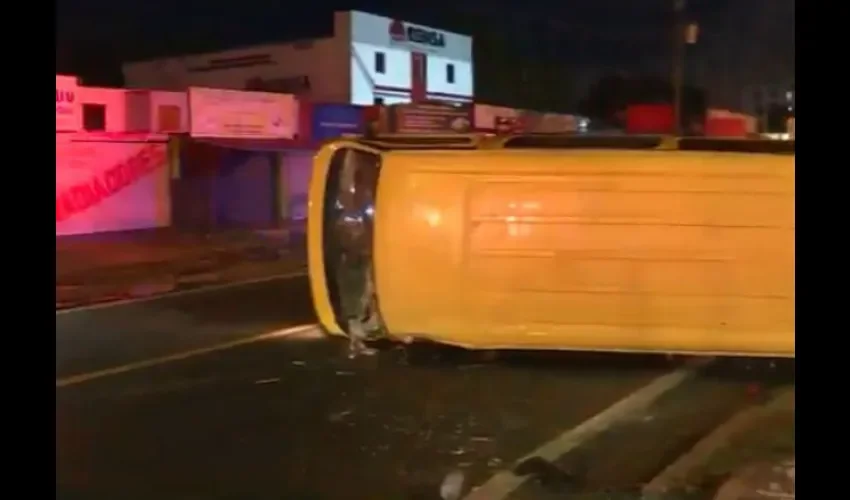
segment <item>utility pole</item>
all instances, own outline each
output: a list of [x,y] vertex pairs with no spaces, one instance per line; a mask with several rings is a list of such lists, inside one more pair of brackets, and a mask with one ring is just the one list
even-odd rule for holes
[[684,71],[686,47],[684,15],[685,11],[685,0],[673,0],[674,19],[673,36],[673,50],[671,78],[671,83],[673,94],[673,111],[674,116],[673,133],[677,136],[681,136],[682,110],[682,102]]

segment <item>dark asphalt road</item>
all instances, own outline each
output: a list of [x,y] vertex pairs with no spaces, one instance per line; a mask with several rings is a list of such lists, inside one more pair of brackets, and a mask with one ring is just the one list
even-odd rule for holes
[[57,390],[57,491],[59,498],[186,499],[391,499],[436,498],[440,481],[451,469],[462,468],[473,485],[485,481],[490,475],[556,435],[590,417],[672,367],[665,360],[598,356],[545,356],[515,355],[479,365],[475,356],[446,349],[386,350],[374,358],[346,359],[343,342],[323,339],[275,339]]
[[89,372],[260,334],[285,327],[314,321],[308,284],[305,276],[213,290],[208,292],[166,297],[151,301],[71,312],[62,312],[56,314],[56,368],[57,378]]
[[[352,499],[436,499],[441,478],[456,468],[465,471],[468,486],[478,484],[543,443],[591,417],[662,374],[676,368],[679,362],[658,357],[503,353],[495,360],[485,361],[481,355],[437,347],[387,348],[374,358],[347,359],[343,341],[315,338],[278,338],[56,389],[57,498],[138,499]],[[120,306],[57,315],[57,378],[256,335],[314,320],[306,282],[303,278],[268,282]],[[718,391],[737,401],[740,389]]]

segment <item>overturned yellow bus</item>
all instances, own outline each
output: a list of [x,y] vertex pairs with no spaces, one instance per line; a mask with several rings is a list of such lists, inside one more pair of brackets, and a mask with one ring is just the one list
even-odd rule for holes
[[325,145],[316,155],[310,193],[308,232],[310,282],[319,322],[329,334],[348,335],[353,325],[362,325],[374,335],[405,341],[427,340],[474,349],[533,349],[794,357],[795,175],[794,141],[637,137],[516,136],[502,139],[470,137],[454,138],[343,139]]

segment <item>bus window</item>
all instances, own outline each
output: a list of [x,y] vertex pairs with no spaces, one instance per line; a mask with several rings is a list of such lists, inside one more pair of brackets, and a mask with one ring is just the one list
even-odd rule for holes
[[327,180],[324,204],[324,242],[323,246],[327,285],[331,302],[339,327],[348,333],[352,321],[372,324],[371,317],[376,314],[372,289],[372,216],[374,212],[374,200],[380,165],[380,157],[359,150],[351,149],[339,149],[332,158]]

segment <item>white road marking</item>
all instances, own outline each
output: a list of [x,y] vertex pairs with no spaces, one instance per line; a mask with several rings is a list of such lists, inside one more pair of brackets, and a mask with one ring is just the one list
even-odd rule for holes
[[[662,376],[619,401],[581,424],[566,431],[519,460],[517,462],[536,456],[548,461],[553,461],[637,411],[645,408],[665,393],[676,387],[689,378],[700,368],[711,361],[711,358],[702,358],[676,371]],[[472,490],[463,500],[501,500],[506,498],[527,480],[528,476],[517,476],[510,470],[504,470],[497,473],[481,486]]]
[[218,351],[225,350],[244,345],[282,337],[294,336],[316,328],[316,324],[308,324],[266,333],[208,347],[195,349],[174,354],[136,362],[88,373],[74,375],[56,380],[56,387],[61,388],[79,384],[106,377],[181,360]]
[[261,385],[280,382],[279,381],[281,380],[278,378],[270,378],[266,379],[263,379],[255,381],[254,384]]
[[231,288],[267,282],[277,280],[294,278],[306,275],[306,269],[294,272],[274,275],[255,279],[216,285],[204,286],[188,290],[169,292],[162,294],[145,297],[113,301],[78,307],[56,310],[56,316],[103,309],[125,305],[156,301],[158,300],[202,293]]

